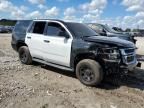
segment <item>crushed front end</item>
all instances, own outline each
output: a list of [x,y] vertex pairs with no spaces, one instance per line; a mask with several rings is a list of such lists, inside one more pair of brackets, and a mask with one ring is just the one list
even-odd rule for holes
[[112,48],[100,48],[98,52],[98,54],[99,56],[97,57],[101,58],[102,61],[101,64],[103,66],[106,73],[107,74],[117,73],[119,74],[126,73],[130,70],[131,72],[137,65],[138,64],[135,51],[137,49],[133,48],[120,48],[114,47]]

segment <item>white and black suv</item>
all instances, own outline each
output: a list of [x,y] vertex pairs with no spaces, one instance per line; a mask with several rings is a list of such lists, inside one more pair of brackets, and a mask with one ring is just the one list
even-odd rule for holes
[[[28,65],[32,63],[32,61],[36,61],[45,64],[62,69],[76,72],[77,78],[84,84],[89,86],[98,85],[103,79],[105,77],[109,74],[115,73],[117,74],[132,69],[137,66],[137,61],[135,51],[135,45],[128,41],[112,37],[99,36],[98,34],[86,25],[81,23],[66,22],[58,20],[54,20],[43,20],[23,21],[19,21],[16,25],[12,35],[12,46],[19,54],[20,61],[24,64],[28,64]],[[24,33],[20,33],[16,35],[16,32],[21,28]],[[22,36],[21,34],[26,34]],[[22,23],[26,22],[26,24]],[[26,32],[26,28],[28,28],[27,30]]]

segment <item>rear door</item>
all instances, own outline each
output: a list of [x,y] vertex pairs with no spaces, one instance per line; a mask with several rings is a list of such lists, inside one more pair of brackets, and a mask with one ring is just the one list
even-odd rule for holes
[[65,66],[68,66],[69,68],[70,64],[71,49],[72,41],[72,36],[69,31],[62,23],[58,22],[48,22],[47,28],[46,30],[46,34],[43,41],[44,41],[43,48],[42,47],[43,51],[45,60],[49,62]]
[[43,45],[42,47],[43,41],[44,31],[46,26],[46,22],[42,21],[37,21],[33,23],[31,27],[30,27],[26,36],[26,39],[25,40],[27,45],[28,45],[30,52],[32,56],[33,57],[41,59],[43,59]]

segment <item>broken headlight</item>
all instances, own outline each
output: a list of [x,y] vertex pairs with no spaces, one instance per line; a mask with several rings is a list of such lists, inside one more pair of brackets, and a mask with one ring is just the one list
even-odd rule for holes
[[116,60],[120,59],[120,52],[118,48],[101,48],[100,52],[98,53],[104,58],[102,59],[111,60]]

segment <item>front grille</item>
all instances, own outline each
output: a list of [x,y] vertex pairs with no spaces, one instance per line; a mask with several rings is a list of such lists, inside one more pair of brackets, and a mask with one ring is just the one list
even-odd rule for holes
[[127,63],[133,62],[135,58],[134,56],[128,56],[127,59]]
[[124,62],[122,63],[129,64],[136,62],[136,58],[135,49],[130,48],[128,49],[121,49],[122,60]]

